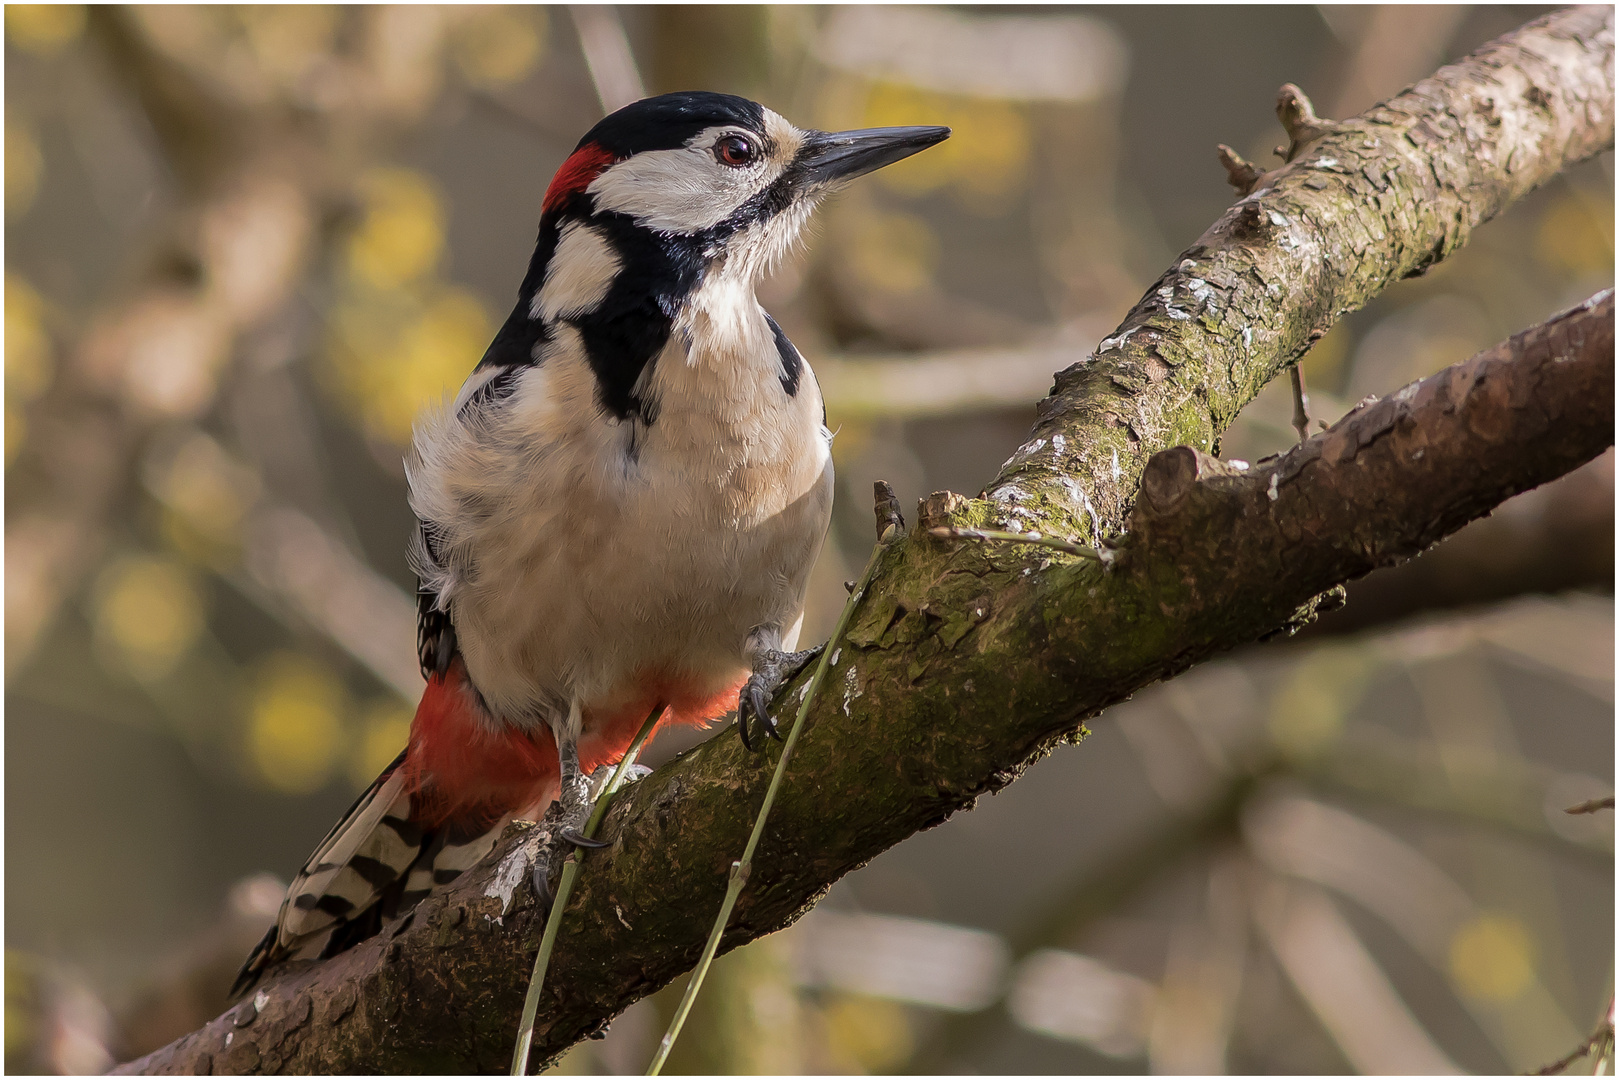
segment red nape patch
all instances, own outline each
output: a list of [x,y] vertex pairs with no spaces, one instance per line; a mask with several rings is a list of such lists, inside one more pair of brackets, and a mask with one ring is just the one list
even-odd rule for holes
[[479,706],[458,658],[444,676],[430,679],[413,720],[407,757],[402,767],[408,788],[417,802],[412,817],[426,827],[434,827],[452,819],[469,824],[486,824],[535,802],[548,791],[554,796],[559,775],[557,752],[550,730],[542,725],[530,735],[506,724],[489,725],[478,717]]
[[574,193],[585,189],[602,172],[616,160],[615,156],[609,151],[595,143],[589,143],[576,150],[560,167],[547,189],[542,203],[544,212],[553,212]]

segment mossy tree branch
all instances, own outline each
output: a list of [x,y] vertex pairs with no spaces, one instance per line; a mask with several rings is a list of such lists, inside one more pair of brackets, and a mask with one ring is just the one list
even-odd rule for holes
[[[890,548],[816,704],[722,947],[728,949],[792,923],[841,875],[1005,784],[1103,708],[1202,659],[1307,619],[1341,582],[1412,555],[1512,495],[1568,471],[1612,444],[1613,299],[1608,295],[1351,415],[1284,456],[1242,471],[1208,454],[1235,413],[1343,313],[1460,246],[1474,227],[1544,180],[1612,143],[1612,11],[1576,8],[1532,23],[1323,137],[1227,213],[1152,289],[1096,354],[1061,373],[1032,440],[980,499],[934,496],[920,524],[1029,528],[1097,543],[1129,524],[1110,569],[1043,549],[935,539],[920,528]],[[486,862],[377,937],[323,964],[291,970],[203,1029],[123,1069],[130,1072],[499,1071],[508,1060],[528,970],[544,922],[513,858],[524,838],[515,828]],[[692,966],[773,765],[722,736],[626,790],[601,829],[613,847],[588,856],[558,946],[534,1038],[538,1058],[555,1055]]]

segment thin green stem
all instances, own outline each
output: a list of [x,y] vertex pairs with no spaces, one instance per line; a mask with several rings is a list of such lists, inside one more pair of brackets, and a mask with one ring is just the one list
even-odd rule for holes
[[1036,532],[1025,533],[967,527],[938,527],[928,530],[932,536],[947,539],[963,539],[1028,544],[1046,547],[1081,557],[1099,561],[1106,561],[1102,553],[1095,549]]
[[[510,1075],[521,1076],[526,1074],[538,1004],[550,958],[560,926],[561,918],[579,871],[579,855],[577,851],[570,854],[564,864],[558,890],[549,912],[524,1004]],[[599,795],[583,830],[585,837],[593,838],[625,776],[665,709],[661,704],[650,713]]]
[[732,864],[726,893],[720,910],[669,1027],[646,1072],[648,1076],[659,1075],[680,1033],[709,970],[734,907],[751,871],[751,863],[801,730],[856,608],[875,574],[882,552],[900,530],[891,525],[884,532],[856,586],[853,590],[822,652],[812,677],[801,699],[798,710],[741,858]]

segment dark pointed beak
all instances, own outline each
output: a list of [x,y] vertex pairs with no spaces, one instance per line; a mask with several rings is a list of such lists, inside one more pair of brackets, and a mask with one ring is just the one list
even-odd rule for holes
[[951,131],[948,127],[918,126],[864,129],[832,133],[810,132],[794,166],[799,175],[801,187],[812,188],[844,182],[901,160],[949,138]]

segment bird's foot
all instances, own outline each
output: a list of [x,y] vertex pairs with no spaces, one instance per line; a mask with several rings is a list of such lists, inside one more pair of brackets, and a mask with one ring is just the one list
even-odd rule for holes
[[530,836],[516,854],[527,862],[530,882],[542,913],[548,915],[555,896],[549,882],[551,869],[554,864],[552,854],[556,838],[551,826],[546,823],[532,827]]
[[766,735],[782,741],[776,721],[769,714],[769,706],[775,694],[820,654],[824,646],[789,653],[773,649],[764,650],[756,656],[752,673],[739,693],[738,712],[738,727],[744,745],[751,751],[756,749],[750,735],[750,723],[755,717]]
[[595,782],[600,771],[590,776],[578,775],[571,784],[565,777],[556,806],[560,811],[556,836],[577,847],[598,848],[606,845],[585,835],[584,830],[594,803],[592,795],[597,786]]
[[[588,799],[581,807],[565,808],[565,816],[559,834],[563,839],[577,847],[595,849],[611,846],[607,841],[597,840],[585,835],[583,829],[595,804],[617,768],[616,764],[602,764],[590,775],[587,789],[589,793]],[[626,768],[622,784],[634,783],[652,772],[649,767],[633,764]]]

